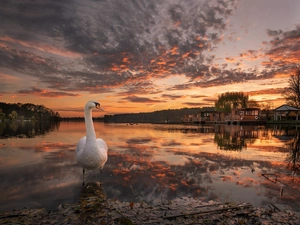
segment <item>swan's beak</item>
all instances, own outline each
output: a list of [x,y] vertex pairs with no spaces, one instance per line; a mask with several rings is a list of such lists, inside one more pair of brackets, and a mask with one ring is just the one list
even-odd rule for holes
[[101,105],[96,105],[96,108],[101,111],[104,111],[104,109],[99,106]]

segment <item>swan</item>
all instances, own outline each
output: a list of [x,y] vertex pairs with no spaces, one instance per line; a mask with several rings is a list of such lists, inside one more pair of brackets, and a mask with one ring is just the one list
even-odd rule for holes
[[83,185],[84,183],[84,177],[85,169],[90,170],[98,169],[102,170],[108,158],[107,154],[108,148],[106,142],[100,138],[96,138],[96,136],[92,118],[92,109],[96,108],[97,109],[104,111],[100,106],[100,103],[96,101],[88,101],[84,108],[84,112],[86,131],[86,136],[82,137],[78,142],[76,148],[76,155],[77,161],[83,169]]

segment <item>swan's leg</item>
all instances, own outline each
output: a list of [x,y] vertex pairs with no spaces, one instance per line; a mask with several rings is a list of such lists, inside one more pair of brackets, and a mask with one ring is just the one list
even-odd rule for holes
[[103,168],[100,168],[100,184],[102,184],[102,178]]
[[83,167],[83,175],[82,186],[84,186],[84,181],[85,169]]

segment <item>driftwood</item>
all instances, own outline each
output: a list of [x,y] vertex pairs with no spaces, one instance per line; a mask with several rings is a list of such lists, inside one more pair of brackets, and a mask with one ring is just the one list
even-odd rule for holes
[[208,210],[196,212],[183,214],[179,214],[170,216],[164,216],[163,219],[170,219],[178,217],[186,216],[199,215],[208,213],[221,212],[230,210],[235,209],[240,209],[252,206],[248,204],[247,205],[237,206],[222,208],[215,209],[211,210]]
[[[271,205],[269,206],[274,212],[277,212],[275,211],[280,212],[281,211],[276,205],[269,201],[268,200],[268,204]],[[272,209],[270,206],[274,207]]]
[[[263,177],[275,184],[277,184],[277,182],[282,184],[283,185],[296,192],[300,194],[300,191],[294,188],[283,182],[279,180],[278,181],[278,177],[277,174],[261,174]],[[283,188],[281,188],[280,190],[280,194],[282,197],[283,192]],[[276,178],[273,180],[270,178],[268,177],[272,176]]]

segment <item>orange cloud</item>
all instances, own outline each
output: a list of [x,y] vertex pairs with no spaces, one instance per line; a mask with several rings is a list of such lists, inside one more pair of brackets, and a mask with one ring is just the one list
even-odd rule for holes
[[300,27],[299,25],[293,30],[282,32],[281,30],[277,31],[272,30],[268,30],[268,35],[274,38],[269,42],[268,42],[263,43],[267,46],[265,52],[265,56],[269,59],[269,64],[268,63],[268,62],[264,62],[264,65],[272,65],[276,65],[281,67],[285,66],[289,66],[292,64],[299,64],[300,62],[299,53],[300,55],[299,45],[300,39],[299,30],[300,32]]
[[236,62],[236,59],[232,57],[227,57],[224,59],[228,62]]
[[177,55],[178,53],[178,47],[175,47],[175,46],[169,50],[172,56],[173,55]]

